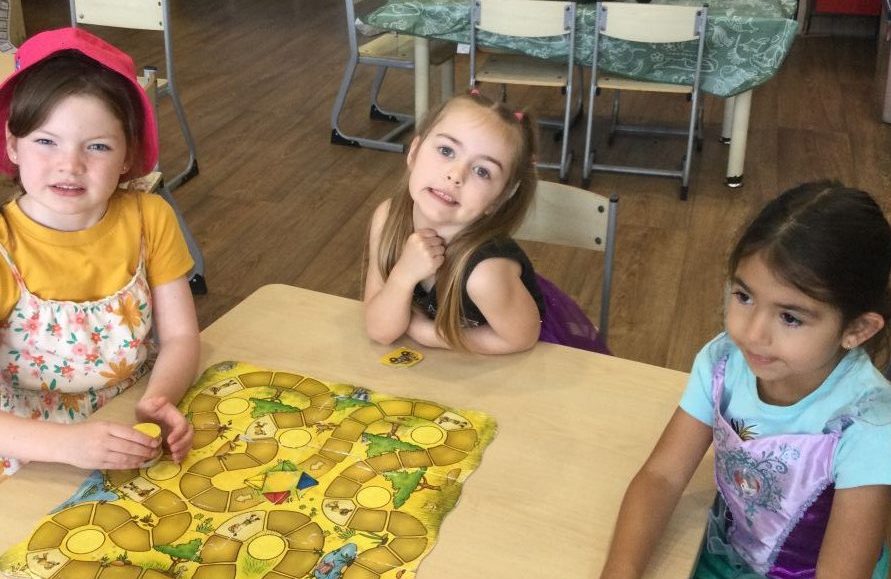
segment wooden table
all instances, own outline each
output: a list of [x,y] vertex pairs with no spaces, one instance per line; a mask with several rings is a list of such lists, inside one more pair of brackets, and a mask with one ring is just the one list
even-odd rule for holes
[[[445,518],[438,543],[419,567],[418,579],[455,577],[497,579],[539,574],[587,579],[599,577],[620,501],[628,482],[649,453],[677,403],[688,375],[683,373],[549,344],[539,344],[533,351],[509,356],[487,357],[427,349],[423,362],[411,368],[390,368],[377,362],[390,348],[372,343],[364,334],[360,302],[282,285],[264,286],[202,332],[201,368],[225,360],[240,360],[275,369],[305,373],[325,381],[359,384],[383,393],[427,399],[453,406],[482,410],[497,418],[498,434],[483,455],[481,467],[468,479],[457,507]],[[62,465],[30,464],[0,486],[0,550],[24,538],[36,520],[70,495],[88,472]],[[651,565],[648,577],[664,579],[688,578],[702,536],[706,512],[715,493],[710,458],[706,458],[683,496]],[[132,421],[132,406],[144,385],[134,387],[94,415]]]

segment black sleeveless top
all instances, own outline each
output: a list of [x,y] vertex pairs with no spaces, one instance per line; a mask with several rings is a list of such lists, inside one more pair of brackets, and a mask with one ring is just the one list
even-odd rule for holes
[[[544,301],[539,288],[533,266],[525,253],[513,239],[507,238],[488,240],[469,259],[462,285],[462,307],[464,315],[463,326],[468,327],[473,327],[486,324],[485,318],[467,294],[466,285],[468,278],[477,265],[486,259],[499,257],[511,259],[521,264],[521,281],[534,299],[541,316],[544,312]],[[438,306],[435,286],[428,292],[419,284],[414,287],[413,298],[413,303],[424,311],[431,320],[435,318]]]

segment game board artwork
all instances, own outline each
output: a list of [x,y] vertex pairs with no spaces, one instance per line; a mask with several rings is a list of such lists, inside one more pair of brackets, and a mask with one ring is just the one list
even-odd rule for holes
[[465,480],[477,466],[496,429],[494,419],[476,411],[450,409],[433,402],[390,397],[346,384],[328,384],[310,377],[264,370],[243,363],[225,362],[209,368],[180,404],[195,428],[194,449],[179,466],[164,457],[150,468],[126,471],[94,472],[73,496],[37,524],[29,538],[0,556],[0,572],[14,577],[51,578],[187,578],[204,579],[265,578],[284,579],[413,579],[420,560],[433,549],[443,517],[455,506]]

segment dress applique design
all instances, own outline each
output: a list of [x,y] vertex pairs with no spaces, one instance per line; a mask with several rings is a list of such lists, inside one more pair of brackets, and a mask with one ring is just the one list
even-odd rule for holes
[[[38,420],[68,423],[80,421],[137,381],[147,370],[148,340],[152,322],[151,292],[147,279],[143,244],[136,272],[125,286],[112,295],[95,301],[77,302],[42,299],[31,293],[6,249],[0,246],[0,254],[8,263],[20,291],[20,298],[7,319],[0,324],[0,411]],[[22,465],[17,459],[0,457],[0,474],[10,475]]]
[[[716,366],[713,375],[715,474],[721,505],[711,523],[724,525],[726,538],[732,548],[752,570],[772,579],[813,578],[834,495],[833,457],[843,429],[851,421],[833,420],[822,434],[786,434],[743,439],[720,412],[727,358],[723,358]],[[715,550],[714,540],[715,534],[710,531],[709,551]]]

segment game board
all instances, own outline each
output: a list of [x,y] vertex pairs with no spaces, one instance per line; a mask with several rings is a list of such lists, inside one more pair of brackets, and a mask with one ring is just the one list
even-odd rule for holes
[[141,470],[95,472],[71,498],[38,523],[29,538],[0,557],[0,571],[11,576],[50,578],[216,578],[412,579],[421,559],[433,548],[441,521],[456,504],[464,481],[480,462],[483,450],[495,435],[495,420],[479,412],[450,409],[432,402],[391,397],[346,384],[328,384],[307,376],[260,369],[243,363],[227,362],[209,368],[179,404],[195,428],[194,449],[179,466],[167,459]]

